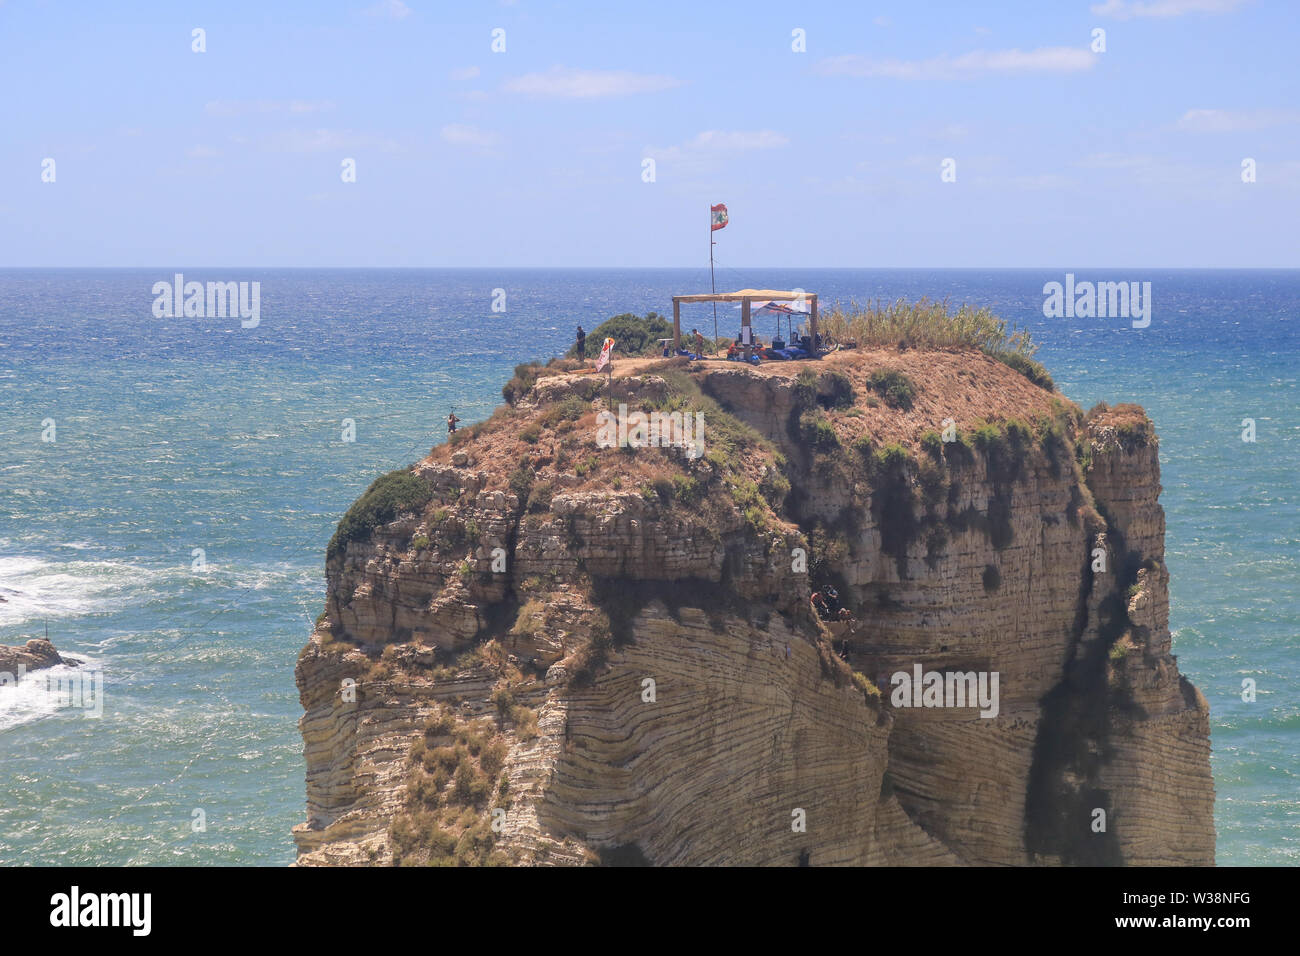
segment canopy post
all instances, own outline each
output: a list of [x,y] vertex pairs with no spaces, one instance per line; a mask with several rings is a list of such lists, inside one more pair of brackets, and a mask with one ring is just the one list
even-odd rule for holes
[[742,299],[742,332],[743,354],[744,359],[747,363],[751,356],[751,344],[753,339],[751,321],[751,302],[750,298],[746,297]]
[[673,353],[675,356],[681,347],[680,340],[680,302],[678,298],[674,296],[673,303],[674,344]]
[[818,303],[817,296],[815,293],[810,295],[810,333],[812,337],[813,353],[813,358],[820,358],[820,351],[817,346],[818,338]]

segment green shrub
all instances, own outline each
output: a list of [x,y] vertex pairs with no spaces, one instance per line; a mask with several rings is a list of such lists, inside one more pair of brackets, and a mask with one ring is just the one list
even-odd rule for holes
[[[605,337],[615,338],[615,351],[625,356],[637,356],[654,352],[659,338],[672,338],[673,328],[671,321],[654,312],[649,312],[643,317],[630,313],[619,314],[608,319],[588,332],[586,340],[586,355],[588,359],[598,354]],[[576,342],[565,355],[577,357]],[[706,336],[706,352],[710,349]],[[689,330],[683,330],[684,338]]]
[[553,425],[566,422],[573,422],[578,420],[591,409],[590,400],[585,401],[577,395],[569,395],[546,410],[544,417],[545,423]]
[[922,500],[928,511],[935,511],[944,498],[947,486],[945,470],[941,464],[941,458],[936,461],[933,457],[918,459],[917,466],[917,478],[922,494]]
[[703,482],[691,475],[678,475],[673,478],[673,488],[672,497],[686,504],[696,504],[705,496],[706,488]]
[[404,512],[418,512],[432,499],[433,493],[429,484],[408,469],[400,469],[384,475],[374,481],[357,501],[353,503],[340,522],[327,548],[327,560],[341,556],[350,542],[367,540],[375,528],[393,521]]
[[516,366],[512,379],[503,386],[502,391],[503,398],[511,405],[516,404],[535,384],[540,366],[536,363],[524,363]]
[[521,462],[511,474],[508,480],[508,487],[512,494],[516,495],[521,507],[526,506],[533,481],[534,475],[532,470],[525,462]]
[[535,482],[532,486],[527,498],[527,510],[531,513],[544,513],[550,510],[554,492],[553,484],[549,482]]
[[770,467],[759,484],[760,492],[773,510],[780,511],[784,502],[791,490],[791,484],[787,477],[775,468]]
[[914,382],[905,374],[896,370],[878,370],[872,372],[868,377],[868,384],[890,407],[911,410],[918,390]]
[[1042,364],[1024,354],[1016,352],[989,352],[993,357],[1017,371],[1036,385],[1048,391],[1055,391],[1055,385],[1050,375]]
[[810,408],[817,402],[817,376],[811,369],[805,368],[799,371],[795,378],[794,387],[795,406],[805,409]]
[[675,487],[673,479],[669,477],[661,476],[653,479],[651,483],[651,488],[655,496],[661,501],[665,503],[669,503],[673,500],[675,493]]
[[986,454],[998,447],[1002,443],[1003,433],[995,423],[983,422],[976,426],[973,436],[974,446]]
[[821,410],[810,410],[802,413],[799,420],[800,434],[803,443],[816,451],[829,452],[838,448],[840,443],[832,424]]
[[519,432],[519,438],[524,441],[530,444],[534,444],[538,442],[541,436],[541,427],[536,423],[532,423]]
[[853,405],[855,398],[853,386],[849,378],[844,374],[838,371],[831,371],[823,374],[819,381],[819,401],[825,408],[847,408]]
[[878,473],[898,473],[905,469],[911,461],[911,456],[907,448],[897,443],[892,443],[873,453],[873,463]]

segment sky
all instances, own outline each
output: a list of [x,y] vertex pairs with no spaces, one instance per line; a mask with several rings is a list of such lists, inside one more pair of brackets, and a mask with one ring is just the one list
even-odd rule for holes
[[0,0],[0,266],[487,267],[696,267],[707,263],[708,205],[727,203],[731,224],[716,234],[718,261],[732,267],[1296,267],[1300,247],[1300,21],[1295,3],[1249,0],[1077,0],[925,3],[477,2],[402,0],[124,3]]

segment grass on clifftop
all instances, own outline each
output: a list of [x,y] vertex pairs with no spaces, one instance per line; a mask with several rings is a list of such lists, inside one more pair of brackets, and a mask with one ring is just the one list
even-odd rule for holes
[[819,324],[823,332],[842,342],[853,340],[860,347],[893,347],[909,349],[976,348],[1006,364],[1046,390],[1054,390],[1054,383],[1043,366],[1032,358],[1037,349],[1028,331],[1016,329],[987,308],[964,305],[953,311],[946,302],[936,302],[923,298],[915,303],[899,300],[886,304],[876,303],[863,307],[854,302],[846,308],[836,305],[821,317]]

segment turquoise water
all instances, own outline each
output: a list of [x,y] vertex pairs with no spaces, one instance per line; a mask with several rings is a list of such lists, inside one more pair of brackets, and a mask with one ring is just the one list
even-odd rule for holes
[[[104,677],[102,717],[64,706],[35,682],[0,689],[0,864],[286,864],[295,856],[289,829],[305,817],[304,775],[292,665],[323,603],[323,549],[340,515],[376,474],[412,462],[444,437],[448,409],[469,423],[489,414],[514,363],[566,348],[578,321],[588,329],[617,311],[670,311],[672,293],[708,289],[708,270],[185,270],[187,279],[262,282],[262,324],[243,330],[236,319],[154,319],[151,286],[177,270],[0,270],[0,619],[0,644],[42,635]],[[1211,704],[1220,864],[1300,863],[1300,651],[1297,647],[1300,429],[1296,370],[1300,285],[1298,272],[1079,272],[1080,279],[1152,281],[1152,326],[1137,331],[1122,319],[1044,319],[1042,286],[1067,270],[720,270],[718,287],[804,287],[828,301],[922,296],[986,304],[1033,330],[1060,388],[1085,408],[1098,400],[1140,402],[1156,422],[1161,444],[1175,654]],[[713,311],[700,307],[683,320],[711,332]],[[1241,420],[1255,418],[1258,442],[1241,442]],[[1246,676],[1259,685],[1255,703],[1240,699]],[[736,310],[720,310],[723,334],[738,323]],[[506,289],[505,313],[491,311],[497,288]],[[56,441],[41,441],[45,420],[54,419]],[[348,418],[355,421],[356,442],[341,439]],[[206,570],[193,569],[195,548],[204,549]]]

